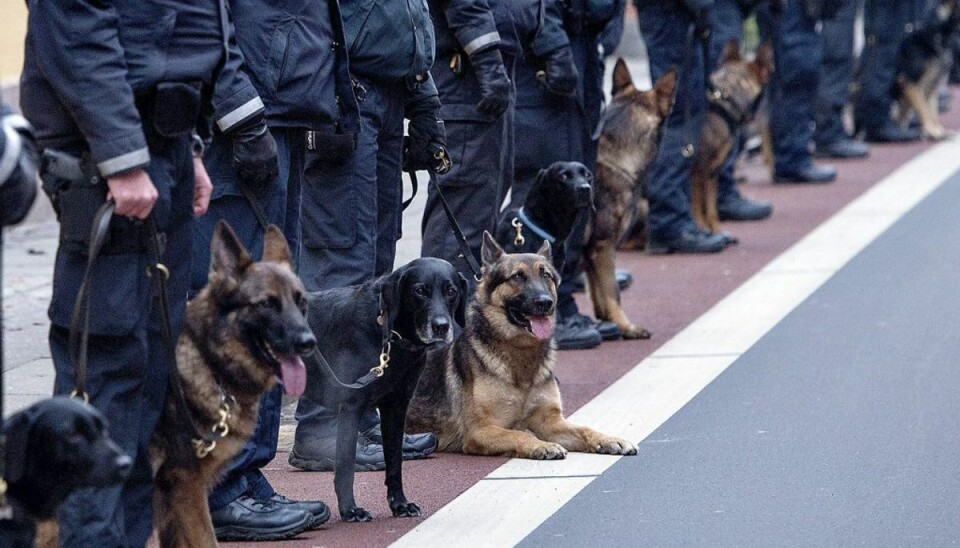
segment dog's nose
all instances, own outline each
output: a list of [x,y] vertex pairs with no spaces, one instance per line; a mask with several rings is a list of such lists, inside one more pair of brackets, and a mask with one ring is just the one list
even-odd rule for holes
[[576,188],[577,197],[579,202],[582,204],[588,204],[591,199],[592,195],[592,187],[587,183],[583,183]]
[[113,479],[116,481],[121,481],[126,479],[129,475],[130,471],[132,468],[132,460],[129,456],[122,454],[116,457],[113,470]]
[[548,295],[543,294],[537,296],[532,299],[533,310],[537,313],[543,315],[549,314],[553,310],[554,300]]
[[315,337],[311,331],[307,330],[303,330],[299,334],[295,335],[295,338],[293,346],[296,353],[302,355],[311,352],[316,346],[317,342]]
[[434,337],[439,338],[445,337],[450,328],[450,324],[449,319],[445,318],[436,318],[432,320],[431,325],[433,332]]

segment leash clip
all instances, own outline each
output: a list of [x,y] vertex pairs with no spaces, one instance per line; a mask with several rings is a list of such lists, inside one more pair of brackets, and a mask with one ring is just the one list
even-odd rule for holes
[[511,224],[516,230],[516,234],[514,239],[514,243],[517,247],[524,245],[525,239],[522,234],[523,223],[516,217],[512,220]]
[[78,389],[74,389],[69,396],[72,398],[81,399],[84,403],[89,404],[89,394],[86,392]]
[[195,454],[198,459],[202,459],[209,455],[210,451],[211,453],[218,443],[214,440],[207,441],[196,439],[191,440],[195,450]]
[[157,263],[147,268],[147,276],[152,277],[154,271],[159,272],[163,280],[165,281],[169,279],[170,275],[169,269],[162,263]]
[[374,373],[377,378],[381,378],[389,364],[390,358],[389,356],[391,348],[391,344],[388,340],[384,345],[379,358],[379,365],[369,370]]

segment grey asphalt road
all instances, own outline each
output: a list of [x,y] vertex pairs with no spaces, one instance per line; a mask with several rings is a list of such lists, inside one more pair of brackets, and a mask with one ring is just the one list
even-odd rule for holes
[[524,540],[522,546],[734,546],[738,547],[811,546],[931,547],[960,545],[960,241],[957,205],[960,201],[960,174],[917,206],[804,302],[671,419],[640,444],[639,457],[623,459]]

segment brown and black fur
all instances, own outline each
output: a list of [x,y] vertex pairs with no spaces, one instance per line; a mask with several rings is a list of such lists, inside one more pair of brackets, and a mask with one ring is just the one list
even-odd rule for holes
[[741,57],[738,41],[732,40],[726,43],[718,63],[718,69],[711,74],[713,91],[707,95],[708,109],[696,151],[692,175],[691,214],[695,222],[703,229],[716,233],[720,233],[720,222],[717,210],[718,176],[729,155],[740,128],[751,119],[774,67],[772,47],[768,44],[761,45],[753,61],[749,62]]
[[[151,457],[157,471],[154,499],[154,521],[161,547],[217,546],[207,503],[207,494],[223,468],[241,449],[255,430],[260,396],[275,386],[281,373],[278,360],[312,351],[317,342],[307,326],[305,291],[292,269],[289,249],[281,231],[272,225],[266,232],[262,262],[254,262],[227,224],[221,221],[216,227],[211,248],[211,266],[208,284],[187,306],[185,321],[176,350],[178,374],[190,416],[183,416],[170,387],[161,420],[151,445]],[[197,458],[191,440],[190,420],[201,431],[207,431],[219,421],[219,409],[224,397],[233,402],[228,420],[229,432],[205,458]]]
[[939,121],[938,89],[946,80],[954,60],[951,45],[952,38],[960,28],[960,12],[957,0],[941,0],[915,31],[907,35],[900,47],[897,69],[898,120],[905,128],[916,113],[924,138],[939,140],[948,137],[949,133]]
[[555,352],[551,338],[534,337],[527,317],[553,317],[559,277],[551,262],[549,243],[545,242],[538,253],[506,254],[486,232],[482,249],[483,278],[476,289],[474,301],[469,305],[463,334],[446,351],[431,353],[408,412],[407,427],[413,431],[432,431],[439,437],[439,450],[481,455],[493,455],[540,459],[563,459],[568,451],[592,452],[612,454],[636,454],[636,446],[631,442],[569,423],[563,416],[560,392],[553,372]]
[[662,76],[650,91],[641,91],[635,88],[625,62],[618,58],[613,75],[612,100],[606,111],[603,129],[599,141],[594,188],[595,214],[585,233],[583,261],[596,318],[617,323],[626,339],[649,338],[650,332],[633,324],[621,308],[619,290],[615,277],[615,247],[634,218],[636,197],[639,192],[639,183],[656,155],[661,127],[672,107],[676,82],[676,72],[672,69]]

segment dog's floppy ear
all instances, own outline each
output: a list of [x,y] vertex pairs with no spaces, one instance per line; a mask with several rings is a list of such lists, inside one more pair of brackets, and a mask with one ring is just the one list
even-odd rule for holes
[[718,66],[728,62],[736,62],[741,60],[740,49],[739,42],[735,39],[729,39],[724,45],[718,61]]
[[482,247],[481,248],[481,258],[484,266],[489,266],[497,262],[504,253],[504,251],[497,243],[493,237],[488,231],[484,231]]
[[263,260],[281,264],[286,266],[292,270],[292,264],[291,253],[285,237],[280,229],[276,226],[272,224],[267,227],[264,242]]
[[470,286],[467,278],[458,272],[457,274],[459,282],[460,296],[454,314],[456,323],[462,327],[465,327],[465,320],[466,306],[470,296],[469,291]]
[[216,225],[211,245],[211,262],[210,271],[211,275],[218,274],[231,278],[237,277],[253,262],[251,257],[230,226],[225,221],[221,220]]
[[29,409],[18,413],[9,418],[4,425],[3,430],[5,434],[5,455],[0,455],[5,460],[4,479],[11,483],[16,482],[23,478],[26,470],[28,446],[30,430],[33,422],[33,415]]
[[552,252],[550,243],[545,239],[542,244],[537,253],[542,256],[546,258],[548,261],[552,262]]
[[765,42],[758,48],[754,62],[751,64],[751,68],[756,74],[759,82],[764,86],[769,80],[770,76],[774,70],[774,54],[772,46],[769,42]]
[[632,78],[626,63],[623,58],[618,58],[616,62],[613,74],[612,87],[611,95],[616,96],[634,87],[633,85]]
[[401,292],[403,285],[404,278],[407,272],[407,267],[405,266],[384,277],[380,288],[379,305],[379,313],[382,317],[388,331],[391,329],[400,312],[401,300]]
[[670,112],[674,102],[677,74],[676,68],[671,68],[658,79],[651,91],[655,97],[655,103],[661,118],[666,118]]

